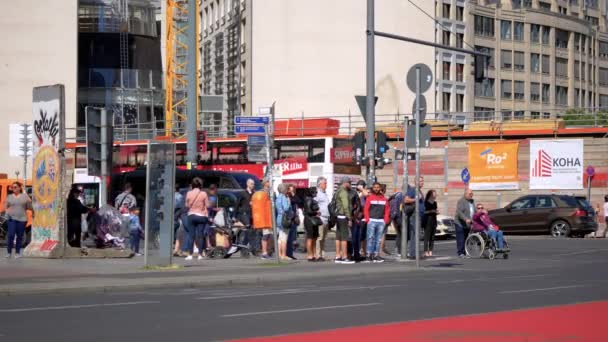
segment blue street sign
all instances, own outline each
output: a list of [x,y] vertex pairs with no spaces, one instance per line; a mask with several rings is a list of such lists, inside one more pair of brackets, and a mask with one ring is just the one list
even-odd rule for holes
[[240,116],[236,116],[234,119],[234,123],[237,125],[259,125],[268,124],[269,122],[269,117],[258,117]]
[[265,127],[263,126],[235,126],[235,133],[238,134],[264,134],[265,132]]
[[461,173],[461,178],[464,183],[469,183],[470,179],[470,174],[468,168],[464,168]]
[[266,145],[265,136],[255,135],[249,135],[247,140],[247,144],[250,146],[264,146]]

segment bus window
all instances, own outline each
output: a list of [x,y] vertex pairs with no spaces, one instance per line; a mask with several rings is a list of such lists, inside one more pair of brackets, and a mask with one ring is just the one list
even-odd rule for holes
[[79,147],[75,149],[75,168],[87,168],[87,161],[86,148],[82,147]]

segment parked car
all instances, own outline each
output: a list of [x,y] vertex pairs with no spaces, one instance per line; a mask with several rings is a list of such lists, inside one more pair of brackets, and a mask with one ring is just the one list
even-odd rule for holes
[[585,202],[574,196],[549,194],[545,195],[528,195],[517,199],[503,208],[489,211],[489,215],[496,224],[506,233],[549,233],[555,237],[565,237],[573,235],[583,235],[597,230],[598,225],[594,217],[595,213],[586,206]]
[[[437,228],[435,234],[435,238],[449,238],[455,235],[455,222],[453,218],[449,216],[443,215],[437,215]],[[391,223],[388,228],[387,235],[392,237],[396,236],[395,226]],[[421,227],[420,235],[422,240],[424,236],[424,227]]]

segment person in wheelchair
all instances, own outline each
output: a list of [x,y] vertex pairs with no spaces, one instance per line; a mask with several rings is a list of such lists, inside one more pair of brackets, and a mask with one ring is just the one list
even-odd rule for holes
[[503,232],[499,230],[499,227],[492,221],[487,212],[484,208],[483,204],[477,204],[477,208],[476,212],[473,216],[472,221],[472,230],[475,232],[484,232],[490,238],[496,241],[497,247],[499,251],[504,249],[504,241]]

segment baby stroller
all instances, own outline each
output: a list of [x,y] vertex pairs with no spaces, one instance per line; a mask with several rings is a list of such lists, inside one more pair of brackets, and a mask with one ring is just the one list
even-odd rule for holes
[[230,213],[226,216],[225,209],[221,209],[216,214],[210,228],[214,234],[215,245],[207,249],[207,253],[206,254],[208,258],[226,259],[240,251],[242,257],[249,257],[250,255],[249,247],[245,244],[241,244],[242,238],[246,232],[240,227],[234,226],[234,220],[230,214],[233,211],[229,209]]

